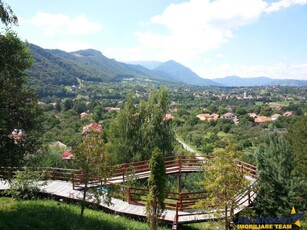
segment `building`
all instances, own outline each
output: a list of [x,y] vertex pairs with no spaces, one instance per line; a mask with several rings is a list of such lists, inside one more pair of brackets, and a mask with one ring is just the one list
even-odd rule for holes
[[62,158],[62,160],[70,160],[74,158],[74,157],[73,153],[71,149],[68,149],[64,151],[61,156]]
[[99,133],[103,131],[103,127],[99,124],[94,122],[95,123],[92,123],[83,127],[82,134],[83,136],[89,134],[91,132],[95,132]]

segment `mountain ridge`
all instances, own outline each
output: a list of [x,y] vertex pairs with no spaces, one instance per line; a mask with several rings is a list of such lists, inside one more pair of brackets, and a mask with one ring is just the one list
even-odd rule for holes
[[[166,82],[180,83],[201,86],[239,87],[244,86],[265,86],[274,85],[307,86],[307,81],[303,80],[287,80],[273,79],[265,77],[255,78],[243,78],[236,76],[229,76],[224,78],[206,79],[199,76],[189,68],[173,60],[162,63],[158,62],[144,62],[151,65],[152,70],[145,67],[142,63],[134,62],[134,64],[128,64],[111,59],[103,55],[100,51],[92,49],[81,50],[72,52],[68,52],[57,49],[45,49],[33,44],[29,44],[29,48],[34,60],[33,66],[27,72],[29,76],[30,80],[29,84],[35,89],[39,96],[50,96],[54,95],[61,96],[70,96],[64,86],[78,85],[78,79],[93,82],[117,82],[127,78],[140,78]],[[154,69],[151,64],[157,65]]]

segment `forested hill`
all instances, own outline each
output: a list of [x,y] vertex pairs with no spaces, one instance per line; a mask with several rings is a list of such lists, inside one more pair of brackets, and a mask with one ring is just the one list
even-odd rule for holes
[[30,51],[34,59],[33,66],[27,71],[30,78],[30,85],[38,94],[41,97],[54,95],[59,96],[67,96],[66,93],[65,86],[78,85],[78,78],[85,81],[100,82],[110,82],[119,81],[125,78],[147,78],[166,81],[173,81],[172,77],[164,73],[149,70],[141,66],[125,64],[106,57],[100,52],[92,49],[78,51],[69,53],[59,50],[52,50],[44,49],[33,44],[29,44]]

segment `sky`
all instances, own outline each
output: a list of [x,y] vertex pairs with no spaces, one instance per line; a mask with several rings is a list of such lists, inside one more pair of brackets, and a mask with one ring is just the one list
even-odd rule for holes
[[307,0],[2,0],[10,6],[18,17],[19,27],[12,27],[22,39],[47,49],[61,49],[69,52],[84,49],[92,48],[100,51],[106,56],[123,62],[134,61],[164,61],[173,60],[188,67],[203,78],[216,78],[235,75],[242,77],[257,77],[264,76],[279,79],[298,79],[307,80]]

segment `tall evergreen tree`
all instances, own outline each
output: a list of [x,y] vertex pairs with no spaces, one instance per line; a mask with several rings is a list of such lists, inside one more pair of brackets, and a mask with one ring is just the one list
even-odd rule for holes
[[158,225],[159,218],[162,214],[165,208],[164,200],[166,195],[165,191],[166,183],[166,174],[165,163],[161,151],[157,148],[155,148],[151,155],[152,155],[149,163],[150,175],[148,180],[148,184],[149,192],[147,196],[146,207],[146,211],[148,222],[150,225],[150,229],[155,230],[157,229]]
[[299,203],[297,203],[298,199],[297,195],[294,190],[297,180],[292,175],[294,167],[294,159],[288,142],[274,130],[263,137],[263,145],[258,147],[255,153],[259,177],[257,196],[255,202],[256,212],[261,216],[277,216],[289,214],[289,210],[294,206],[298,207]]
[[[39,117],[40,113],[35,95],[27,86],[27,77],[24,71],[30,67],[32,62],[26,43],[22,42],[14,32],[8,30],[4,34],[0,33],[0,118],[0,157],[2,166],[17,166],[22,164],[25,155],[35,152],[35,148],[37,147],[37,135],[35,135],[39,127]],[[0,1],[0,13],[1,21],[6,25],[13,23],[17,23],[17,19],[10,8]]]
[[294,170],[297,176],[298,175],[304,177],[306,181],[307,175],[307,116],[300,116],[297,121],[290,127],[288,135],[286,136],[289,141],[290,142],[293,153],[295,165],[294,166]]

